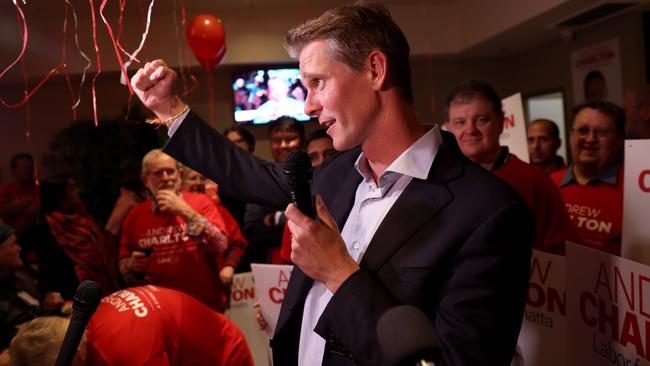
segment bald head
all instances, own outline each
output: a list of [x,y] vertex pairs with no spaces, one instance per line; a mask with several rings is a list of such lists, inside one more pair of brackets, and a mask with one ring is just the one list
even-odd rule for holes
[[531,163],[545,166],[545,165],[554,163],[558,160],[557,155],[557,151],[561,145],[561,141],[559,135],[559,130],[557,126],[553,121],[546,119],[536,119],[529,124],[527,130],[527,137],[529,154]]
[[560,138],[558,125],[554,121],[547,119],[539,118],[541,119],[536,119],[530,122],[528,126],[528,132],[531,128],[536,129],[542,129],[548,132],[553,138],[559,140]]

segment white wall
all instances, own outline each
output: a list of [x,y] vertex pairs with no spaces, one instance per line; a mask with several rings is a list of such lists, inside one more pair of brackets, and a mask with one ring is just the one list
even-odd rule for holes
[[566,125],[564,115],[564,103],[561,92],[548,94],[542,97],[530,98],[525,101],[528,112],[528,118],[527,123],[536,119],[542,118],[552,120],[557,124],[560,131],[561,146],[558,151],[558,155],[562,156],[567,161],[567,143],[565,128]]

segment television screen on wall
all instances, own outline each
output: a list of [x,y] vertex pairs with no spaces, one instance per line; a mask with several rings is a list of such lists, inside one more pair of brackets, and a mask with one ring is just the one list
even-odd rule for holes
[[232,83],[234,107],[234,120],[239,123],[256,124],[266,124],[282,116],[289,116],[301,121],[308,121],[309,117],[304,112],[304,106],[306,91],[301,82],[299,69],[295,66],[271,67],[262,67],[258,66],[232,73]]

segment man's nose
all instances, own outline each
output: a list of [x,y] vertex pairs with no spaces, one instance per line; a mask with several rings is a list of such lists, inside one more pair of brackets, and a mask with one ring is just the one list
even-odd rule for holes
[[590,129],[588,133],[585,137],[585,141],[592,142],[597,142],[596,130]]
[[469,122],[465,124],[464,132],[466,133],[473,134],[478,134],[479,132],[475,122]]
[[316,97],[311,92],[307,94],[307,96],[305,100],[304,109],[305,114],[311,117],[312,116],[318,117],[318,112],[321,108],[320,104]]

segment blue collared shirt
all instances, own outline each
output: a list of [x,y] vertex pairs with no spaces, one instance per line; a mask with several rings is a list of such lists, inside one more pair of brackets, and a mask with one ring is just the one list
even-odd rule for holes
[[[593,182],[601,181],[609,184],[616,185],[618,177],[618,171],[620,166],[620,162],[615,162],[603,171],[599,177],[594,179],[586,184],[590,184]],[[564,176],[560,183],[560,187],[563,187],[571,183],[578,183],[573,170],[575,166],[573,164],[568,167],[567,171]]]

